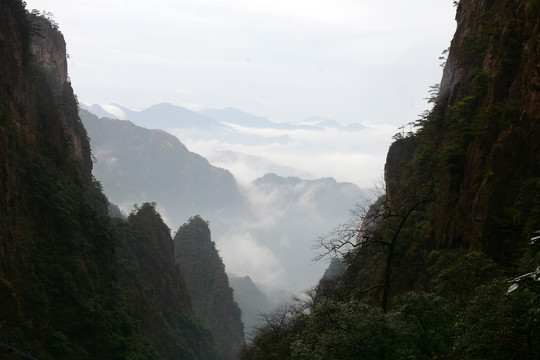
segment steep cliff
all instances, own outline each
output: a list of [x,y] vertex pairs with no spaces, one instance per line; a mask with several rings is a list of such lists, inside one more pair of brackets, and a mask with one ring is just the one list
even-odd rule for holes
[[497,258],[504,258],[526,234],[521,234],[518,223],[509,227],[503,222],[512,221],[510,212],[523,191],[526,183],[537,181],[540,175],[540,73],[540,60],[540,3],[536,1],[462,1],[457,12],[458,29],[453,40],[441,85],[441,93],[437,111],[444,111],[444,117],[437,121],[447,129],[444,143],[448,143],[452,132],[461,131],[460,137],[471,137],[461,141],[462,165],[458,175],[462,179],[454,184],[450,181],[451,171],[441,173],[441,185],[438,200],[441,204],[448,203],[451,196],[455,198],[455,208],[451,213],[442,206],[438,207],[434,223],[434,231],[437,243],[444,246],[455,242],[469,244],[471,248],[485,251]]
[[538,232],[540,228],[540,82],[540,0],[460,0],[457,11],[458,27],[450,48],[439,93],[431,99],[436,105],[416,122],[417,131],[400,137],[389,149],[385,169],[386,191],[375,204],[355,209],[355,218],[324,240],[323,249],[339,253],[355,233],[360,233],[354,251],[345,253],[346,271],[338,282],[329,287],[323,280],[307,302],[301,302],[267,316],[267,325],[259,329],[251,345],[244,349],[241,359],[443,359],[536,359],[540,357],[540,266],[540,250]]
[[[89,148],[85,133],[78,118],[63,119],[62,101],[57,98],[31,51],[31,43],[41,34],[38,27],[32,24],[21,1],[1,1],[0,6],[0,157],[0,262],[2,337],[44,358],[65,358],[79,352],[83,358],[95,356],[107,358],[121,352],[112,350],[112,341],[124,336],[111,330],[116,322],[111,316],[112,311],[122,313],[122,305],[112,294],[116,289],[113,268],[115,253],[113,237],[104,214],[106,199],[99,191],[90,176],[89,169],[82,168],[83,158],[90,158],[89,151],[79,157],[74,149],[72,139],[77,138],[83,150]],[[69,137],[64,124],[73,124],[73,132]],[[103,308],[103,302],[112,301],[111,307]]]
[[69,80],[67,62],[66,44],[63,36],[56,26],[44,17],[34,14],[30,14],[30,19],[34,33],[30,46],[31,52],[35,61],[40,66],[34,70],[38,71],[46,80],[51,90],[70,146],[70,150],[73,157],[78,160],[83,171],[86,175],[90,176],[92,169],[92,162],[90,152],[90,146],[86,131],[78,115],[78,103]]
[[158,358],[217,359],[210,333],[195,318],[181,274],[174,263],[172,241],[166,227],[150,205],[144,206],[126,222],[116,220],[114,228],[107,216],[107,200],[101,191],[101,186],[91,177],[92,161],[86,132],[77,114],[77,103],[67,77],[65,62],[65,44],[60,33],[40,15],[26,13],[23,1],[3,0],[0,4],[0,130],[0,340],[0,357],[7,359],[19,358],[9,343],[42,359],[151,359]]
[[[389,196],[394,196],[429,184],[432,188],[434,211],[429,213],[431,224],[430,233],[425,235],[434,238],[433,247],[464,247],[483,251],[500,260],[509,260],[512,253],[534,229],[530,221],[532,209],[522,208],[524,198],[538,193],[540,174],[540,48],[540,2],[532,0],[514,1],[482,1],[464,0],[459,3],[456,18],[458,26],[448,54],[438,97],[433,99],[436,104],[430,113],[417,122],[419,129],[414,137],[396,142],[389,151],[386,168]],[[415,151],[409,151],[409,161],[396,160],[400,151],[394,151],[405,141],[414,141]],[[398,190],[394,184],[399,177],[407,179]]]
[[182,273],[175,263],[173,242],[169,230],[155,209],[155,204],[146,203],[129,215],[127,221],[117,220],[115,226],[120,242],[118,253],[119,260],[117,266],[119,281],[129,294],[128,300],[136,318],[143,324],[138,331],[147,339],[153,357],[172,359],[218,359],[211,334],[194,314],[188,290]]
[[241,346],[244,342],[244,333],[240,310],[233,298],[233,291],[230,287],[223,263],[211,238],[208,223],[198,216],[191,219],[178,230],[174,239],[176,252],[175,257],[178,264],[186,279],[187,287],[191,295],[195,312],[203,321],[212,333],[218,348],[228,359],[235,359]]

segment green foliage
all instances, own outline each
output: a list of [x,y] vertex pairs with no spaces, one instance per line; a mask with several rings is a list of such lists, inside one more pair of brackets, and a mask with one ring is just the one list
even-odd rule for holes
[[[12,280],[20,306],[18,323],[8,324],[12,332],[11,340],[35,348],[34,353],[46,358],[48,354],[58,359],[71,358],[77,354],[77,358],[129,358],[136,353],[144,354],[144,341],[140,341],[136,335],[136,323],[130,312],[124,291],[119,288],[115,281],[115,249],[116,241],[106,217],[92,206],[84,190],[93,188],[92,182],[86,182],[74,168],[65,173],[46,157],[19,152],[11,154],[19,160],[12,168],[12,173],[18,181],[18,190],[23,199],[11,210],[19,213],[20,219],[24,219],[24,228],[16,228],[11,234],[16,237],[15,248],[7,248],[11,256],[9,262],[3,261],[3,273]],[[104,197],[98,190],[94,189],[94,196]]]
[[47,341],[47,345],[49,349],[50,354],[55,358],[68,358],[72,356],[73,350],[70,345],[70,341],[69,341],[68,337],[61,332],[57,331],[52,333]]
[[540,264],[540,240],[540,230],[537,230],[530,240],[529,249],[519,263],[520,267],[520,271],[526,271],[526,273],[518,276],[510,281],[511,285],[508,290],[508,293],[515,292],[518,288],[521,292],[524,288],[540,295]]
[[518,219],[522,232],[521,236],[524,238],[531,238],[536,231],[540,228],[540,178],[532,178],[522,184],[519,193],[515,203],[515,207],[518,212]]
[[390,326],[380,308],[373,307],[363,303],[353,302],[329,302],[317,305],[311,314],[304,320],[305,326],[297,336],[297,340],[292,343],[292,359],[315,359],[319,360],[330,359],[395,359],[396,355],[393,344],[396,334]]
[[452,347],[453,329],[453,306],[441,297],[431,293],[419,293],[411,292],[405,294],[398,299],[398,306],[394,312],[389,315],[392,326],[399,339],[397,346],[397,358],[408,359],[430,359],[437,358],[449,353]]
[[437,258],[435,264],[431,267],[431,271],[435,273],[431,286],[434,293],[451,301],[459,305],[464,305],[472,294],[475,288],[486,283],[492,279],[501,275],[501,271],[496,264],[483,253],[447,250],[447,251],[434,253],[433,257]]
[[493,103],[482,109],[479,115],[483,122],[487,124],[489,133],[485,134],[493,137],[507,130],[512,123],[517,123],[522,114],[522,112],[516,106],[498,103]]
[[[172,241],[168,230],[152,206],[143,206],[140,217],[134,216],[126,223],[116,224],[115,230],[106,214],[107,201],[98,182],[91,177],[89,168],[84,159],[90,159],[90,152],[84,129],[77,115],[77,103],[70,86],[59,86],[35,64],[20,69],[14,59],[30,52],[29,45],[32,28],[27,21],[27,14],[20,1],[5,0],[0,7],[0,36],[6,49],[15,50],[13,54],[0,51],[2,67],[0,73],[0,326],[2,338],[42,359],[154,359],[159,358],[218,359],[209,333],[193,317],[188,295],[173,259]],[[84,161],[74,160],[73,141],[78,140]]]
[[118,264],[119,282],[130,296],[126,299],[133,317],[137,322],[138,337],[145,341],[147,358],[218,359],[210,334],[193,315],[188,293],[182,275],[174,264],[173,253],[173,244],[169,230],[155,209],[156,203],[145,203],[136,207],[126,221],[115,219],[115,226],[120,242]]
[[[152,358],[154,353],[149,340],[136,334],[140,325],[134,317],[129,305],[127,293],[116,284],[115,254],[117,241],[105,216],[97,212],[88,200],[78,177],[78,172],[73,172],[71,179],[46,158],[41,156],[32,157],[21,152],[16,155],[27,160],[19,162],[19,167],[12,167],[13,171],[23,174],[20,181],[20,193],[25,194],[24,205],[18,210],[26,220],[26,236],[28,240],[24,248],[15,250],[24,255],[19,258],[12,258],[10,276],[18,291],[17,296],[21,302],[20,320],[13,328],[14,340],[19,344],[34,344],[40,348],[33,353],[46,357],[46,353],[58,359],[71,358],[77,354],[77,358]],[[103,197],[99,190],[93,189],[93,196]],[[84,186],[90,190],[94,186],[90,182]]]
[[392,308],[386,314],[378,307],[354,299],[343,297],[339,299],[293,305],[266,317],[267,322],[258,332],[252,343],[244,350],[242,359],[443,359],[537,359],[540,353],[540,295],[525,287],[508,294],[509,278],[500,267],[481,253],[470,253],[460,250],[448,250],[433,253],[430,269],[433,280],[426,292],[409,292],[397,297]]
[[486,43],[474,35],[471,34],[464,37],[461,45],[458,51],[458,58],[461,63],[465,63],[477,67],[481,65],[487,52],[488,48]]
[[49,22],[54,30],[58,30],[59,26],[55,19],[54,14],[51,12],[45,11],[40,11],[36,9],[32,9],[31,14],[42,18]]
[[459,314],[455,325],[457,337],[454,346],[454,354],[456,358],[467,359],[537,359],[540,355],[540,316],[540,297],[536,294],[526,291],[507,294],[508,281],[495,280],[477,288],[472,299],[468,304],[467,308]]
[[477,120],[476,115],[488,88],[488,84],[490,79],[488,74],[484,72],[478,72],[474,74],[470,85],[458,95],[459,99],[451,108],[445,124],[446,127],[445,136],[454,143],[466,148],[477,133]]

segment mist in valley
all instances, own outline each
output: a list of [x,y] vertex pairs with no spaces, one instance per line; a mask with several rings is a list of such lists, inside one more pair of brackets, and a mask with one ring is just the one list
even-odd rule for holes
[[[315,253],[311,250],[315,238],[330,231],[347,217],[349,209],[370,195],[368,188],[361,188],[352,182],[340,181],[330,177],[317,178],[312,172],[314,162],[319,161],[319,168],[332,165],[332,157],[341,157],[332,153],[334,143],[343,149],[353,148],[359,137],[370,138],[372,142],[386,143],[389,134],[378,135],[378,131],[364,126],[353,132],[314,124],[278,124],[270,122],[253,121],[241,129],[216,120],[212,125],[184,121],[185,116],[176,117],[180,111],[184,116],[186,109],[162,104],[160,108],[169,109],[169,115],[162,114],[167,123],[154,122],[181,139],[183,143],[204,142],[210,131],[216,147],[236,147],[235,156],[229,158],[231,166],[206,160],[184,148],[177,139],[158,130],[145,129],[125,120],[101,119],[84,112],[82,118],[89,132],[95,159],[94,174],[100,180],[109,199],[128,214],[135,204],[155,201],[162,216],[173,232],[190,217],[198,214],[210,222],[212,236],[226,265],[227,272],[240,276],[250,276],[255,283],[297,294],[317,283],[327,266],[324,261],[314,262]],[[285,138],[277,142],[265,140],[264,133],[280,132],[283,127],[291,128]],[[104,108],[125,116],[127,111],[115,111],[110,107],[84,106],[91,111],[112,117],[114,113],[103,113]],[[140,126],[151,121],[157,110],[143,117],[144,111],[132,116]],[[361,162],[371,155],[354,153],[344,156]],[[280,159],[296,159],[297,166],[280,165]],[[245,136],[244,129],[260,131],[260,135]],[[355,167],[344,169],[353,174],[357,172]],[[191,117],[196,118],[197,114],[191,113]]]
[[313,262],[317,254],[312,250],[315,239],[347,220],[354,205],[373,195],[369,190],[381,180],[387,150],[398,127],[417,118],[427,106],[425,95],[429,86],[440,81],[439,57],[454,28],[452,3],[415,0],[410,3],[342,0],[335,2],[279,1],[269,2],[161,1],[158,5],[141,0],[123,3],[48,0],[40,2],[27,1],[29,7],[52,11],[68,43],[70,77],[82,110],[81,117],[90,135],[95,175],[110,201],[128,215],[138,203],[153,202],[173,234],[195,214],[208,221],[212,235],[230,277],[248,277],[271,297],[282,299],[315,286],[328,266],[326,261]]
[[5,0],[0,5],[0,357],[110,359],[258,360],[263,359],[480,359],[540,359],[540,179],[538,149],[540,130],[539,54],[540,0],[423,0],[315,0],[231,1],[201,0],[115,1]]

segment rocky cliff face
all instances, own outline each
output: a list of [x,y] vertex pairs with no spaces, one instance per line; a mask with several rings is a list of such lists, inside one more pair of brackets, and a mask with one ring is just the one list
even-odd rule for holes
[[512,1],[504,1],[484,0],[480,1],[464,0],[459,3],[456,16],[457,29],[452,41],[448,59],[441,82],[441,100],[446,101],[447,106],[453,106],[459,99],[459,89],[470,84],[476,71],[480,70],[490,75],[489,85],[484,102],[492,102],[516,100],[522,109],[529,118],[537,118],[540,113],[540,69],[537,62],[540,51],[538,32],[539,21],[538,14],[539,2],[534,0]]
[[[2,120],[4,124],[9,121],[21,141],[30,149],[35,149],[37,140],[36,136],[39,129],[37,104],[34,96],[30,96],[32,91],[27,76],[24,75],[29,65],[31,56],[29,49],[29,45],[31,38],[31,31],[26,22],[25,9],[14,1],[0,3],[0,10],[2,18],[0,25],[0,54],[2,61],[2,66],[0,70],[0,94],[2,98]],[[8,143],[5,130],[2,134],[3,153],[2,159],[6,160]]]
[[[114,260],[114,243],[98,208],[107,202],[87,175],[74,160],[71,144],[60,115],[62,111],[52,89],[31,52],[31,40],[41,33],[32,25],[22,1],[8,0],[0,2],[0,124],[0,284],[2,336],[41,357],[65,358],[73,351],[85,349],[99,357],[110,354],[109,341],[103,338],[113,334],[98,327],[112,322],[98,302],[112,298],[106,295],[114,286],[111,265]],[[94,340],[93,350],[88,349],[81,337]],[[78,132],[73,134],[83,142],[87,139],[84,132]],[[93,324],[84,323],[88,316],[95,316]],[[87,151],[82,156],[91,157],[87,141]],[[76,123],[78,118],[72,118],[71,122]]]
[[387,154],[384,176],[386,187],[386,194],[389,200],[390,199],[397,195],[399,187],[404,181],[405,172],[402,170],[413,155],[416,145],[414,139],[409,137],[409,138],[400,139],[391,144]]
[[40,65],[36,70],[43,75],[52,91],[64,129],[67,133],[71,155],[80,162],[81,167],[86,174],[90,175],[92,170],[92,165],[89,142],[86,131],[79,118],[78,113],[78,104],[69,80],[68,73],[66,45],[63,35],[56,26],[42,16],[34,15],[30,15],[30,20],[32,21],[34,34],[31,39],[30,48],[36,63]]
[[32,53],[35,57],[36,61],[44,70],[48,71],[60,86],[65,85],[68,81],[68,72],[66,46],[64,38],[62,34],[57,27],[43,17],[32,15],[31,18],[36,27],[37,33],[33,36],[30,48]]
[[390,194],[398,195],[393,183],[400,177],[417,178],[416,183],[431,184],[436,208],[432,217],[432,233],[437,247],[451,247],[462,246],[484,251],[499,259],[504,259],[524,236],[523,228],[527,214],[521,214],[517,204],[531,186],[536,188],[540,174],[540,74],[540,2],[536,0],[511,1],[507,0],[461,0],[457,10],[457,29],[450,48],[435,107],[429,115],[420,121],[421,127],[414,139],[416,150],[409,157],[409,161],[404,163],[394,150],[398,143],[391,148],[387,162],[387,174]]
[[[218,358],[210,334],[194,316],[185,284],[174,262],[172,241],[169,231],[151,205],[146,204],[126,221],[118,220],[113,225],[106,215],[107,201],[99,185],[91,176],[90,150],[86,133],[77,113],[77,104],[65,71],[65,45],[61,36],[45,19],[28,14],[21,0],[2,0],[0,4],[0,130],[0,337],[41,359],[141,359],[172,358],[212,360]],[[19,356],[1,348],[2,359]]]
[[127,221],[117,220],[115,226],[120,242],[118,253],[119,260],[117,266],[119,280],[122,285],[131,295],[129,299],[135,316],[143,324],[139,330],[152,340],[157,351],[151,355],[155,358],[205,359],[210,360],[218,358],[211,334],[201,321],[194,316],[191,298],[183,274],[175,262],[173,241],[170,235],[170,231],[156,211],[154,204],[145,203],[129,215]]
[[203,321],[210,330],[215,340],[217,347],[227,359],[236,359],[240,349],[244,342],[244,333],[240,310],[233,298],[233,291],[230,287],[223,263],[211,238],[208,223],[197,215],[179,228],[174,239],[175,247],[175,258],[181,270],[185,275],[187,287],[192,298],[194,311]]

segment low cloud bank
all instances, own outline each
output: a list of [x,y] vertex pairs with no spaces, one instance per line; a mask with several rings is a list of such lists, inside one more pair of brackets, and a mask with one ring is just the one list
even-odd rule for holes
[[[107,114],[122,112],[138,125],[166,130],[176,136],[191,151],[202,155],[213,165],[227,169],[234,175],[239,191],[235,204],[218,203],[215,198],[196,195],[198,188],[191,182],[192,192],[188,194],[178,193],[182,198],[169,202],[172,188],[176,189],[175,176],[179,176],[175,164],[184,166],[180,157],[169,153],[172,162],[167,166],[153,169],[151,165],[161,162],[162,158],[151,159],[145,166],[144,181],[133,184],[136,196],[130,191],[127,197],[123,188],[116,189],[120,192],[114,201],[126,212],[133,210],[132,202],[156,201],[163,218],[174,232],[189,217],[197,214],[209,221],[213,239],[222,256],[228,272],[242,276],[249,275],[256,283],[297,293],[316,284],[328,265],[324,262],[313,263],[312,259],[317,255],[311,250],[315,240],[349,218],[349,210],[369,194],[361,189],[371,188],[382,175],[387,149],[396,130],[394,126],[349,124],[345,126],[331,119],[313,118],[298,123],[278,123],[233,109],[212,111],[211,117],[168,104],[160,104],[139,112],[119,107],[118,112],[109,105]],[[123,161],[107,147],[95,150],[99,161],[94,170],[102,169],[104,178],[111,175],[111,168],[120,167],[125,160],[123,171],[110,178],[114,186],[127,169],[126,165],[148,160],[145,155],[168,148],[171,139],[163,142],[157,132],[142,131],[139,140],[144,143],[146,135],[151,138],[148,154],[140,154],[138,141],[130,151],[123,153]],[[140,175],[138,167],[133,167],[126,181]],[[188,174],[197,175],[197,169],[181,168]],[[188,203],[186,199],[194,195],[196,200]],[[92,105],[91,110],[105,110]],[[163,184],[156,193],[156,184]]]
[[[249,136],[253,139],[262,138],[266,141],[248,143],[206,138],[196,131],[171,130],[189,149],[204,156],[215,166],[226,168],[234,174],[250,204],[253,219],[239,223],[224,233],[217,231],[216,243],[222,255],[228,271],[240,275],[249,275],[255,282],[296,292],[315,285],[327,267],[326,261],[314,263],[313,243],[317,237],[332,230],[335,226],[347,220],[351,208],[365,196],[358,193],[343,196],[343,189],[335,190],[333,203],[327,202],[321,208],[321,195],[316,192],[323,184],[316,185],[303,182],[254,186],[253,181],[268,173],[276,173],[283,177],[298,177],[304,179],[317,179],[331,176],[341,182],[350,182],[362,188],[371,188],[382,176],[387,150],[397,129],[393,126],[381,125],[371,125],[351,131],[344,128],[306,128],[290,129],[251,127],[228,123],[229,128],[240,134]],[[267,141],[269,139],[279,139],[279,141]]]
[[288,139],[287,143],[279,142],[249,145],[238,143],[218,141],[214,139],[205,139],[192,132],[181,130],[169,130],[175,135],[191,150],[207,158],[213,165],[230,170],[240,182],[247,183],[269,172],[274,172],[284,176],[298,176],[303,178],[312,179],[331,176],[340,181],[352,182],[363,188],[371,187],[374,180],[382,174],[387,150],[397,130],[395,126],[383,125],[371,125],[364,129],[352,131],[334,129],[316,130],[289,130],[248,128],[236,126],[237,131],[263,137],[287,135]]

